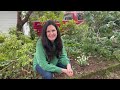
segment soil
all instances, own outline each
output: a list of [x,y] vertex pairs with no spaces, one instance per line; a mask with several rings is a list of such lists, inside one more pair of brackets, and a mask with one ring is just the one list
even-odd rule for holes
[[[76,60],[72,58],[70,58],[70,63],[71,61],[72,68],[74,72],[74,76],[73,77],[69,77],[65,74],[64,73],[58,74],[59,73],[54,73],[54,79],[120,79],[120,69],[119,71],[120,65],[116,70],[112,70],[112,72],[110,71],[105,71],[105,73],[99,74],[101,73],[93,74],[93,73],[98,71],[102,71],[103,72],[102,70],[107,68],[111,66],[113,66],[117,64],[120,64],[120,62],[116,60],[105,60],[102,58],[92,57],[91,56],[88,60],[89,65],[84,66],[80,66]],[[22,70],[21,72],[23,73],[18,76],[22,76],[20,77],[15,77],[18,78],[24,78],[22,77],[27,75],[25,70],[24,73]],[[42,79],[42,78],[37,72],[36,75],[34,78],[31,76],[33,79]],[[85,77],[88,75],[89,75],[89,77]],[[92,72],[92,76],[91,74]],[[28,76],[30,76],[29,74]]]
[[[111,65],[113,65],[119,63],[118,61],[112,60],[105,60],[102,58],[92,57],[91,56],[88,60],[89,65],[84,66],[80,66],[77,62],[76,60],[72,59],[70,60],[71,62],[72,67],[74,72],[74,76],[73,77],[69,77],[63,73],[61,74],[56,74],[55,72],[54,77],[56,79],[80,79],[82,75],[88,74],[92,72],[94,72],[98,70],[100,70],[104,68],[106,68]],[[89,79],[99,79],[104,78],[102,76],[98,75],[94,76],[93,76]],[[110,75],[114,76],[113,72],[112,74],[110,73],[109,72],[109,77],[104,77],[106,78],[110,78],[111,76]]]

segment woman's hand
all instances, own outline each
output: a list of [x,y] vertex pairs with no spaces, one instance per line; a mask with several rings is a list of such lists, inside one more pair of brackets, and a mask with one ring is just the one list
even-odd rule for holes
[[73,77],[73,71],[72,70],[68,71],[67,69],[62,69],[62,72],[66,74],[71,77],[72,75]]
[[73,76],[73,71],[70,64],[68,64],[67,67],[67,75],[69,76]]
[[67,67],[67,69],[63,69],[62,67],[62,72],[66,74],[71,77],[72,75],[73,77],[73,71],[70,64],[68,64]]

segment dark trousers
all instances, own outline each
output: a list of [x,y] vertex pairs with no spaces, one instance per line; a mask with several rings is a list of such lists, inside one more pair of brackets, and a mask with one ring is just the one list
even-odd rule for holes
[[[40,74],[41,74],[44,79],[53,79],[53,73],[52,72],[43,70],[37,63],[36,67],[36,71]],[[60,63],[59,62],[56,66],[63,68],[66,68],[66,66]]]

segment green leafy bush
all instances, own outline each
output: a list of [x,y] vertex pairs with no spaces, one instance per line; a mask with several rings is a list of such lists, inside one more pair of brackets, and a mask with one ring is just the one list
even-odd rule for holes
[[4,36],[1,32],[0,37],[0,43],[3,43],[5,39],[5,34]]
[[113,53],[113,55],[114,55],[116,59],[120,61],[120,48],[119,50],[115,50]]

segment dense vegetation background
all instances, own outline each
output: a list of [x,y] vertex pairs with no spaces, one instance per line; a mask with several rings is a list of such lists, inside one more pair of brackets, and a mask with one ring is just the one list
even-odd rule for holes
[[[15,79],[13,78],[22,79],[32,79],[36,78],[36,74],[33,70],[32,64],[35,51],[36,42],[38,38],[38,37],[34,31],[32,26],[32,22],[36,20],[41,21],[45,21],[49,19],[51,19],[58,20],[61,24],[60,29],[63,40],[64,38],[65,47],[67,51],[69,58],[72,58],[77,61],[79,65],[88,65],[87,61],[89,57],[94,56],[101,57],[105,59],[106,60],[120,60],[120,12],[118,11],[85,11],[84,14],[84,18],[85,22],[79,25],[76,25],[74,21],[70,20],[67,24],[62,24],[63,15],[63,11],[42,11],[40,12],[36,11],[34,12],[33,12],[29,19],[30,26],[31,28],[31,32],[30,36],[25,36],[22,31],[18,31],[17,32],[16,27],[10,28],[9,35],[4,34],[0,32],[0,78],[3,79],[8,79],[6,78]],[[18,35],[20,36],[16,35],[16,31]]]

